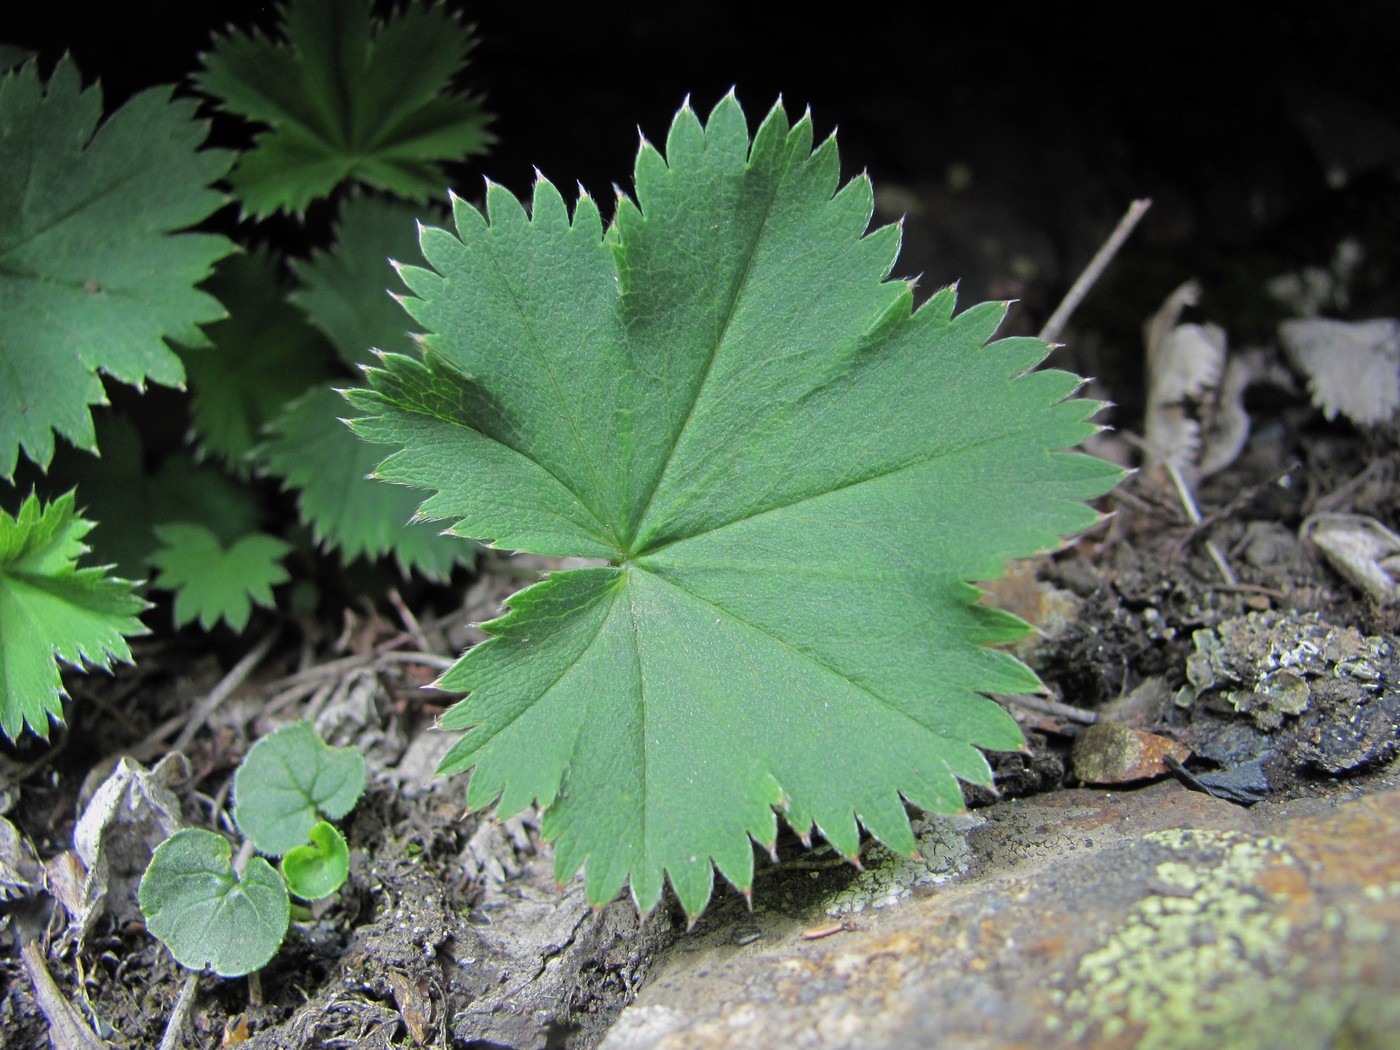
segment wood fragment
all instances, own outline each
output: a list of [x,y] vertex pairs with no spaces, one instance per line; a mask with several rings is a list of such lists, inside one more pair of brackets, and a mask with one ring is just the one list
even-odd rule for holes
[[70,1001],[57,986],[47,968],[43,953],[36,942],[31,941],[22,945],[21,956],[33,989],[35,1002],[48,1021],[50,1042],[54,1050],[111,1050],[111,1044],[99,1038],[91,1029]]
[[802,931],[801,937],[806,940],[819,940],[843,932],[853,932],[859,929],[858,925],[852,920],[848,919],[833,922],[811,927]]
[[182,985],[166,1025],[158,1050],[178,1050],[185,1042],[183,1029],[194,999],[199,974],[195,972],[189,972]]
[[[1174,464],[1168,462],[1164,464],[1183,506],[1193,525],[1199,527],[1203,524],[1203,519],[1192,493],[1184,477]],[[1223,554],[1211,539],[1204,541],[1204,547],[1219,571],[1225,584],[1238,587],[1239,581]]]
[[1098,721],[1097,713],[1060,702],[1052,699],[1031,694],[997,694],[997,698],[1008,703],[1042,714],[1060,718],[1080,724],[1090,725]]
[[266,634],[216,685],[199,704],[191,714],[187,723],[170,747],[171,751],[184,751],[215,711],[246,679],[268,654],[279,633],[275,628]]

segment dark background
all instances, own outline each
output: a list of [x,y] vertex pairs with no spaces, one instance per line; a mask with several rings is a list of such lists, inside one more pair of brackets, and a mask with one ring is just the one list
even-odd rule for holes
[[[1355,303],[1359,315],[1394,310],[1400,226],[1400,97],[1395,70],[1400,5],[1389,3],[942,5],[893,1],[817,16],[808,5],[459,5],[481,38],[462,84],[484,96],[499,140],[490,155],[453,170],[461,194],[476,197],[484,174],[523,195],[536,167],[566,189],[579,181],[603,199],[612,183],[627,186],[639,129],[658,143],[686,95],[702,115],[733,86],[754,123],[780,95],[791,112],[811,106],[820,137],[839,125],[844,169],[873,176],[881,221],[908,215],[900,275],[923,274],[925,288],[962,278],[963,299],[1020,298],[1013,327],[1036,329],[1132,198],[1150,195],[1155,205],[1122,259],[1080,314],[1081,327],[1093,327],[1125,353],[1143,319],[1180,280],[1196,276],[1205,286],[1203,313],[1230,316],[1241,337],[1263,336],[1276,320],[1259,291],[1267,276],[1308,263],[1325,263],[1344,234],[1365,240],[1369,268]],[[85,3],[52,1],[0,13],[0,39],[39,50],[46,63],[70,49],[86,78],[101,78],[109,105],[155,82],[183,82],[215,30],[227,24],[276,26],[270,3]],[[216,124],[216,137],[236,143],[247,131],[231,122]]]

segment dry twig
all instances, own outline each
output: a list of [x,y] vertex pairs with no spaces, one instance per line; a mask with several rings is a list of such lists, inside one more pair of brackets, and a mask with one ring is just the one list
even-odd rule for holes
[[1057,717],[1077,723],[1087,725],[1096,723],[1100,718],[1096,713],[1048,698],[1030,694],[1005,695],[997,694],[998,699],[1035,712],[1053,717]]
[[[1184,508],[1193,525],[1199,528],[1203,525],[1203,519],[1192,493],[1184,477],[1173,463],[1167,461],[1164,465],[1175,487]],[[1226,584],[1235,587],[1240,583],[1222,553],[1212,540],[1208,539],[1204,543],[1205,548],[1212,559]]]
[[200,703],[191,714],[187,723],[170,747],[171,751],[183,751],[203,727],[213,713],[247,678],[268,653],[276,639],[278,631],[273,629],[231,669]]
[[1133,201],[1115,228],[1071,287],[1039,333],[1039,338],[1052,343],[1062,332],[1070,317],[1105,270],[1150,206],[1152,201],[1146,198]]
[[49,1035],[52,1046],[60,1050],[110,1050],[110,1044],[100,1038],[91,1030],[66,996],[60,991],[48,970],[43,952],[35,941],[29,941],[22,946],[21,955],[33,989],[35,1002],[49,1023]]
[[199,974],[190,971],[183,983],[166,1025],[158,1050],[176,1050],[184,1043],[183,1027],[193,1003]]

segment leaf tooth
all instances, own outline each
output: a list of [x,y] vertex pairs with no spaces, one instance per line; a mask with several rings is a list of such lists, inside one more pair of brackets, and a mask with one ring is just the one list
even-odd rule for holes
[[506,187],[487,178],[486,194],[487,219],[491,227],[518,227],[528,225],[529,218],[523,205]]

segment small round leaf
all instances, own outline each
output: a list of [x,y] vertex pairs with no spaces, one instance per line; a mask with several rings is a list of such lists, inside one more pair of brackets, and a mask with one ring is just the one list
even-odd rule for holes
[[240,829],[261,852],[278,857],[307,842],[312,828],[321,816],[336,820],[350,811],[363,793],[367,775],[364,757],[357,750],[326,745],[307,722],[296,722],[262,739],[251,749],[237,771],[234,782],[235,817]]
[[282,874],[293,894],[307,900],[315,900],[328,896],[343,885],[348,875],[349,851],[345,838],[335,826],[322,820],[310,829],[310,844],[296,847],[287,852],[280,865]]
[[232,871],[230,843],[222,836],[202,829],[180,829],[157,848],[137,890],[148,931],[165,943],[180,964],[195,971],[208,967],[224,978],[240,976],[265,966],[281,944],[289,922],[290,901],[283,880],[265,859],[252,857],[240,877]]

